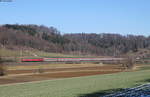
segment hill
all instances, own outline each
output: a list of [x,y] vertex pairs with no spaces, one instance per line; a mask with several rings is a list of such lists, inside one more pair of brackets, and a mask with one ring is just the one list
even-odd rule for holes
[[41,25],[30,25],[32,24],[26,25],[10,24],[0,25],[0,47],[12,50],[29,50],[36,49],[42,51],[56,53],[79,54],[77,55],[100,55],[115,56],[119,56],[123,54],[125,54],[129,52],[138,52],[139,49],[147,49],[147,51],[150,47],[150,37],[140,36],[129,35],[125,36],[117,34],[103,34],[105,33],[100,34],[88,33],[90,34],[83,33],[69,34],[64,34],[62,35],[56,28],[52,27],[48,27]]

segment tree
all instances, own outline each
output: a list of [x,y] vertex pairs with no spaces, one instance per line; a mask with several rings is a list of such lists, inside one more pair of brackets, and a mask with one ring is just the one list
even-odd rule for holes
[[130,52],[136,53],[137,52],[141,49],[146,49],[150,48],[150,37],[130,35],[125,36],[117,34],[111,34],[105,33],[100,34],[92,33],[83,33],[65,34],[61,34],[60,31],[53,27],[48,27],[41,25],[42,26],[32,24],[28,25],[11,24],[7,24],[5,25],[1,25],[0,28],[0,44],[1,44],[5,47],[11,49],[27,48],[28,49],[32,48],[44,51],[53,52],[57,52],[61,53],[62,52],[66,53],[83,54],[101,55],[112,56],[119,56],[127,53]]
[[123,63],[123,67],[126,69],[134,69],[135,65],[135,61],[134,57],[128,56],[127,56],[124,61]]
[[6,72],[6,69],[3,63],[3,61],[1,57],[0,58],[0,76],[4,76],[6,74],[5,70]]

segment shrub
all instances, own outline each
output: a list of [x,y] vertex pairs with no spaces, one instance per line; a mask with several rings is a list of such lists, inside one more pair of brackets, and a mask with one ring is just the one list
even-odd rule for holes
[[4,76],[6,73],[6,69],[3,63],[3,61],[1,57],[0,58],[0,76]]
[[37,71],[39,73],[44,73],[44,69],[40,68],[38,68]]
[[130,57],[127,57],[124,61],[123,66],[127,69],[133,69],[135,66],[135,62],[134,58]]

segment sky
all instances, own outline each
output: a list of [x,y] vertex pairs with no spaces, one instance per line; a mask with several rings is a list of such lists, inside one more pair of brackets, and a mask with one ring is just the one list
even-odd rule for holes
[[[149,36],[150,34],[150,0],[12,0],[12,2],[0,2],[0,24],[35,24],[48,26],[48,27],[52,26],[57,28],[57,29],[63,33],[83,33],[81,32],[88,33],[116,33],[124,35],[131,34],[138,35],[142,35]],[[6,0],[2,0],[0,1],[4,1]]]

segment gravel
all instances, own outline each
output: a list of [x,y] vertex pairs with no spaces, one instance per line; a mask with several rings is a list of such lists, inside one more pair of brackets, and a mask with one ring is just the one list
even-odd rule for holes
[[150,97],[150,83],[142,85],[132,88],[126,89],[122,91],[111,94],[110,94],[102,97]]

